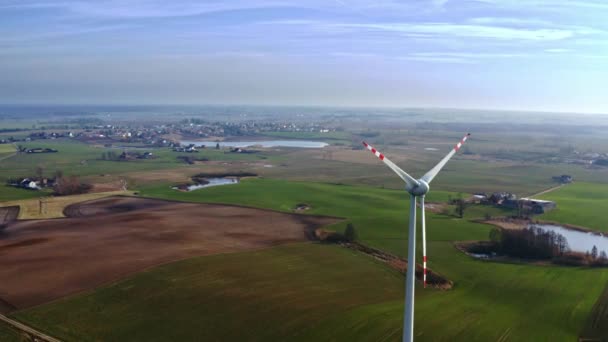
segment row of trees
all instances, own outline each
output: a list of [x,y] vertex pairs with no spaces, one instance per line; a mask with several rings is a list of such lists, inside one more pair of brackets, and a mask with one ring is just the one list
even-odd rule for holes
[[510,256],[531,259],[550,259],[563,256],[569,249],[566,238],[562,235],[551,231],[547,231],[535,226],[520,230],[498,229],[491,230],[490,239],[496,244],[498,253]]
[[103,160],[116,161],[120,159],[120,154],[118,154],[114,151],[110,151],[106,152],[103,152],[101,155],[101,159]]

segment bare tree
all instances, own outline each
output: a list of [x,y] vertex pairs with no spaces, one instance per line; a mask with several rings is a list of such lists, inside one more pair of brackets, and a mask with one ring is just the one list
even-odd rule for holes
[[43,176],[44,172],[44,170],[42,166],[38,166],[35,168],[35,172],[37,179],[41,180]]

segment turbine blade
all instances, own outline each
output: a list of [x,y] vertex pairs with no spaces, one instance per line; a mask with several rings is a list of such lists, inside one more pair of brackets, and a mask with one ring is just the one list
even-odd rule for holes
[[425,174],[421,179],[428,183],[430,183],[445,165],[452,157],[462,146],[466,141],[470,135],[470,133],[467,133],[458,144],[456,144],[452,150],[434,167]]
[[421,215],[422,237],[422,243],[423,265],[423,284],[424,288],[426,288],[427,282],[427,260],[426,243],[426,239],[425,208],[425,197],[421,196],[420,202],[421,210]]
[[419,182],[404,171],[378,151],[370,145],[363,141],[363,145],[374,154],[382,161],[401,178],[410,186],[415,186],[419,185]]

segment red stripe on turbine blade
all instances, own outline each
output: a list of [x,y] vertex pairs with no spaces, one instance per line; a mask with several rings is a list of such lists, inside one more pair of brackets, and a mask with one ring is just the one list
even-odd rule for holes
[[426,275],[427,274],[427,270],[425,267],[423,270],[423,274]]
[[379,156],[380,160],[384,160],[384,158],[385,158],[383,154],[380,154]]
[[364,140],[362,143],[366,148],[368,145]]
[[427,262],[427,256],[423,256],[423,262]]
[[378,151],[374,148],[371,149],[372,153],[376,153]]

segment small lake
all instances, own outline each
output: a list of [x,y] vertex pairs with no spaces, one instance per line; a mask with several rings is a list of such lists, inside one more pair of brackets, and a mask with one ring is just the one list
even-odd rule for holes
[[584,253],[592,250],[593,246],[597,246],[598,252],[604,251],[608,254],[608,238],[606,235],[595,233],[575,230],[556,225],[544,224],[535,224],[534,226],[546,231],[552,231],[565,237],[567,241],[569,249],[576,252],[582,252]]
[[[324,142],[301,140],[261,140],[259,141],[221,141],[219,143],[221,147],[239,148],[255,146],[261,146],[265,148],[280,147],[312,148],[322,148],[328,146],[328,144]],[[218,142],[212,141],[181,141],[181,145],[186,145],[193,144],[197,146],[201,145],[205,145],[208,147],[214,147]]]
[[[210,187],[226,185],[237,184],[240,182],[237,178],[207,178],[206,180],[210,183],[204,184],[197,184],[188,186],[187,189],[188,192],[196,190]],[[179,190],[179,188],[177,187],[173,187],[174,190]]]

